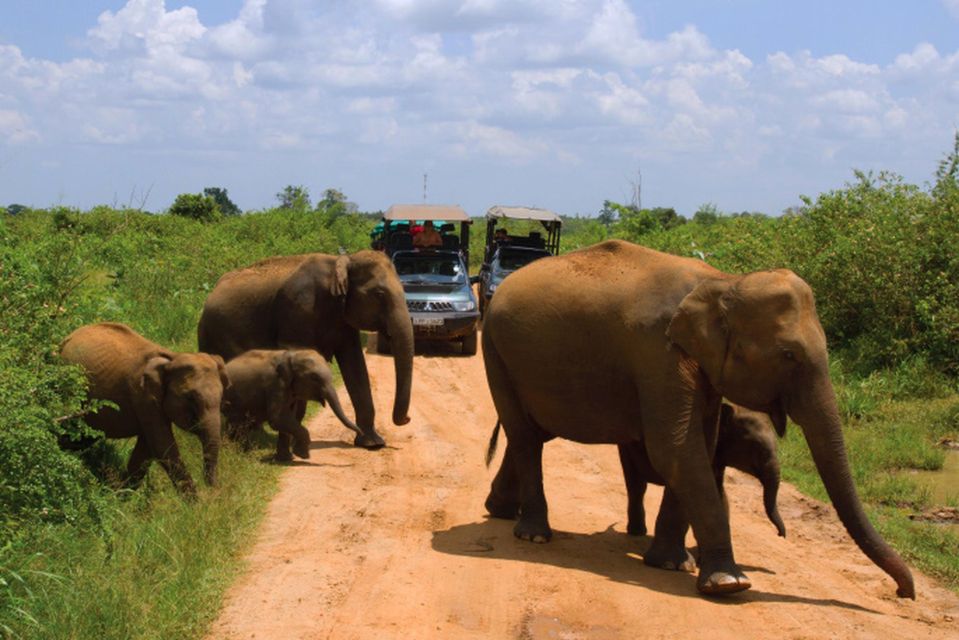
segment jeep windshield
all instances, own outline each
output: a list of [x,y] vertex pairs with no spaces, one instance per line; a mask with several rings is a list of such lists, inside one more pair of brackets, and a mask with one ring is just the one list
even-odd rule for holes
[[404,253],[404,254],[394,256],[394,265],[401,280],[404,284],[463,284],[467,283],[467,277],[462,268],[458,255]]
[[502,247],[497,251],[492,264],[493,276],[500,280],[513,271],[533,261],[550,255],[547,251],[534,249],[514,249]]

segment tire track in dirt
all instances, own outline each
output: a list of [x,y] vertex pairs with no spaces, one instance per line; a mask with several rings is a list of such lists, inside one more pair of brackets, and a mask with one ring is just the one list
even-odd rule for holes
[[[455,355],[455,349],[437,345],[416,356],[410,424],[403,427],[383,426],[391,412],[394,378],[392,359],[367,353],[381,431],[390,446],[375,453],[351,447],[351,435],[325,410],[309,425],[313,438],[312,458],[285,471],[249,559],[247,571],[228,592],[224,607],[208,637],[216,639],[265,638],[686,638],[708,629],[710,639],[775,636],[779,638],[959,638],[959,598],[917,573],[918,601],[901,601],[894,596],[894,583],[857,551],[829,507],[805,497],[786,484],[780,491],[780,508],[790,535],[779,539],[762,511],[761,486],[748,476],[731,473],[727,481],[737,558],[753,580],[753,589],[732,599],[708,600],[695,595],[694,576],[645,568],[639,555],[649,539],[625,536],[626,500],[616,448],[555,441],[545,446],[544,469],[554,540],[545,546],[514,540],[511,522],[486,519],[483,503],[498,460],[487,471],[482,460],[495,416],[480,355],[468,358]],[[651,486],[645,501],[651,530],[662,492]]]

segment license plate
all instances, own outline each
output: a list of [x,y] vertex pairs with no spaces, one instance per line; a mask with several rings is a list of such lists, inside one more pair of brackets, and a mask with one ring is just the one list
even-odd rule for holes
[[428,317],[414,317],[412,320],[414,326],[419,326],[436,327],[441,326],[445,323],[443,318]]

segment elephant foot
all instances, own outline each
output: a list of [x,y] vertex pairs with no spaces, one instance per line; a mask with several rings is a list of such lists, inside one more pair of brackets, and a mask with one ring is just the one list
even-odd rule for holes
[[656,537],[643,557],[645,565],[662,569],[692,573],[696,571],[696,562],[692,555],[682,545],[678,546],[657,544]]
[[726,595],[746,590],[751,588],[751,582],[741,570],[732,557],[731,551],[711,558],[702,557],[702,565],[697,582],[698,591],[706,595]]
[[374,430],[367,433],[358,434],[354,440],[354,445],[372,450],[378,449],[385,446],[385,442],[379,434]]
[[284,463],[293,461],[293,454],[289,451],[285,451],[283,452],[277,451],[274,456],[274,461]]
[[491,492],[485,502],[485,507],[490,516],[503,519],[515,519],[519,513],[519,502],[502,498]]
[[552,536],[552,532],[545,518],[531,518],[522,516],[514,528],[514,534],[517,538],[537,543],[545,543],[550,541]]
[[708,574],[701,572],[697,582],[697,588],[699,592],[708,595],[724,595],[731,594],[750,589],[752,585],[750,580],[743,573],[737,569],[735,573],[720,571],[713,572]]
[[294,441],[292,448],[295,455],[306,460],[310,458],[310,443],[309,438],[305,440],[298,440]]

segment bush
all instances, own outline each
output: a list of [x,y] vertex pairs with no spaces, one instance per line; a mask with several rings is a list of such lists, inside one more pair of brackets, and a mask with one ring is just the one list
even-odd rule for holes
[[219,220],[222,216],[215,199],[209,195],[201,194],[179,194],[168,212],[172,215],[187,218],[204,222],[213,222]]

